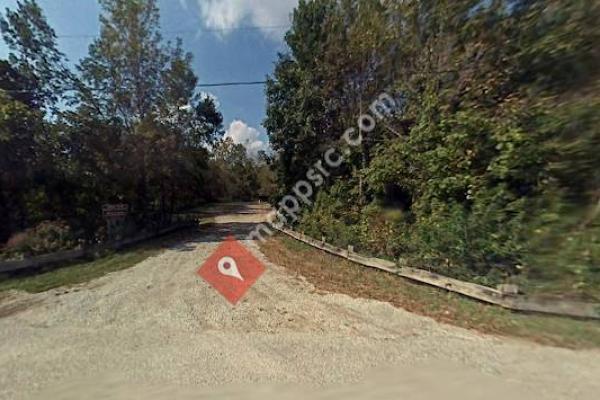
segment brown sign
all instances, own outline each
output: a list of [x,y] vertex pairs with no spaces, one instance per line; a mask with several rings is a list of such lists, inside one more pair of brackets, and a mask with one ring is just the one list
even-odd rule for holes
[[129,210],[129,206],[126,204],[106,204],[102,206],[103,217],[104,216],[105,218],[110,217],[124,217],[128,214]]

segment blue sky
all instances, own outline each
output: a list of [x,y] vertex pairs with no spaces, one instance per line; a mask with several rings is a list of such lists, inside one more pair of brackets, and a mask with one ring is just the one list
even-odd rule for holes
[[[283,35],[286,29],[280,26],[289,26],[289,17],[298,0],[158,0],[161,16],[161,26],[164,38],[172,40],[179,35],[183,40],[184,47],[194,55],[194,67],[201,83],[264,80],[265,76],[272,72],[278,51],[284,51]],[[224,116],[227,132],[236,142],[245,144],[251,153],[266,147],[267,140],[264,129],[261,124],[264,118],[265,108],[264,88],[259,86],[212,88],[206,90],[217,98]],[[49,22],[59,37],[59,47],[67,56],[72,64],[76,62],[87,54],[88,45],[99,32],[98,16],[101,9],[96,0],[38,0]],[[0,9],[4,12],[5,7],[14,8],[17,0],[0,0]],[[6,46],[0,39],[0,57],[5,58],[7,54]],[[260,26],[264,29],[238,29],[249,26]]]

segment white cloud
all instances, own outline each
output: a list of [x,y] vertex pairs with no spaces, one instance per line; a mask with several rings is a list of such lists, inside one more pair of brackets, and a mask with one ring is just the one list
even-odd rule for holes
[[244,122],[240,120],[234,120],[230,125],[224,136],[226,138],[230,137],[234,143],[244,145],[250,157],[256,157],[259,151],[269,151],[269,147],[268,143],[260,139],[260,132],[256,129],[249,126]]
[[197,0],[204,23],[207,28],[223,30],[222,35],[226,35],[230,32],[226,29],[248,26],[258,26],[265,27],[262,31],[266,36],[279,41],[286,29],[270,29],[266,27],[281,26],[286,26],[290,24],[290,16],[293,9],[298,4],[298,0]]

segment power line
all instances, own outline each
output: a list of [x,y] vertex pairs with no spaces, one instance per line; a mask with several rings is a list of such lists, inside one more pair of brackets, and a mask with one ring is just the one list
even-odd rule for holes
[[262,85],[266,84],[266,81],[241,81],[239,82],[231,82],[213,83],[197,84],[196,87],[216,87],[237,86],[260,85]]
[[[248,30],[264,30],[287,29],[291,27],[290,25],[274,25],[270,26],[245,26],[225,28],[201,28],[185,30],[176,30],[162,31],[161,33],[165,35],[180,34],[195,34],[201,32],[221,32],[241,30],[241,31]],[[84,38],[88,39],[91,38],[95,38],[99,36],[98,34],[64,34],[62,35],[56,35],[57,38],[64,38],[69,39]]]
[[[267,81],[238,81],[236,82],[231,82],[209,83],[201,83],[196,85],[197,88],[208,87],[221,87],[244,86],[259,85],[263,85],[267,83]],[[0,90],[7,92],[14,93],[33,93],[38,92],[37,90],[23,89],[4,89],[0,88]],[[104,88],[83,88],[83,90],[98,91],[102,91],[107,89]],[[81,90],[81,88],[71,87],[73,88],[65,88],[64,91],[72,91]]]

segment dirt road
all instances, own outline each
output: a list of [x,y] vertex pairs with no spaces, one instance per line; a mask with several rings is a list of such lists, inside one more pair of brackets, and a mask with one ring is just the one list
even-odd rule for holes
[[[130,398],[123,386],[162,387],[165,395],[173,396],[174,391],[163,389],[184,385],[189,394],[225,385],[294,383],[316,388],[347,383],[342,398],[361,392],[360,381],[374,369],[404,369],[386,381],[397,396],[408,378],[426,392],[434,387],[422,382],[427,371],[421,364],[436,361],[448,362],[469,373],[463,376],[469,386],[480,386],[483,392],[518,390],[525,398],[572,399],[596,398],[600,388],[600,351],[576,351],[535,345],[511,339],[491,337],[449,326],[397,309],[386,303],[351,298],[343,295],[315,293],[310,285],[291,277],[281,268],[266,261],[254,242],[242,241],[265,265],[267,270],[238,306],[232,307],[194,272],[229,232],[241,239],[262,216],[249,209],[240,215],[217,217],[217,226],[208,233],[199,233],[130,269],[111,274],[69,291],[58,289],[36,295],[17,293],[4,302],[30,305],[19,312],[0,319],[0,399],[24,399],[33,395],[57,398]],[[254,398],[252,389],[243,389],[246,398]],[[442,380],[439,374],[431,378],[439,384]],[[498,384],[497,389],[485,380],[491,379]],[[64,396],[55,395],[65,387]]]

